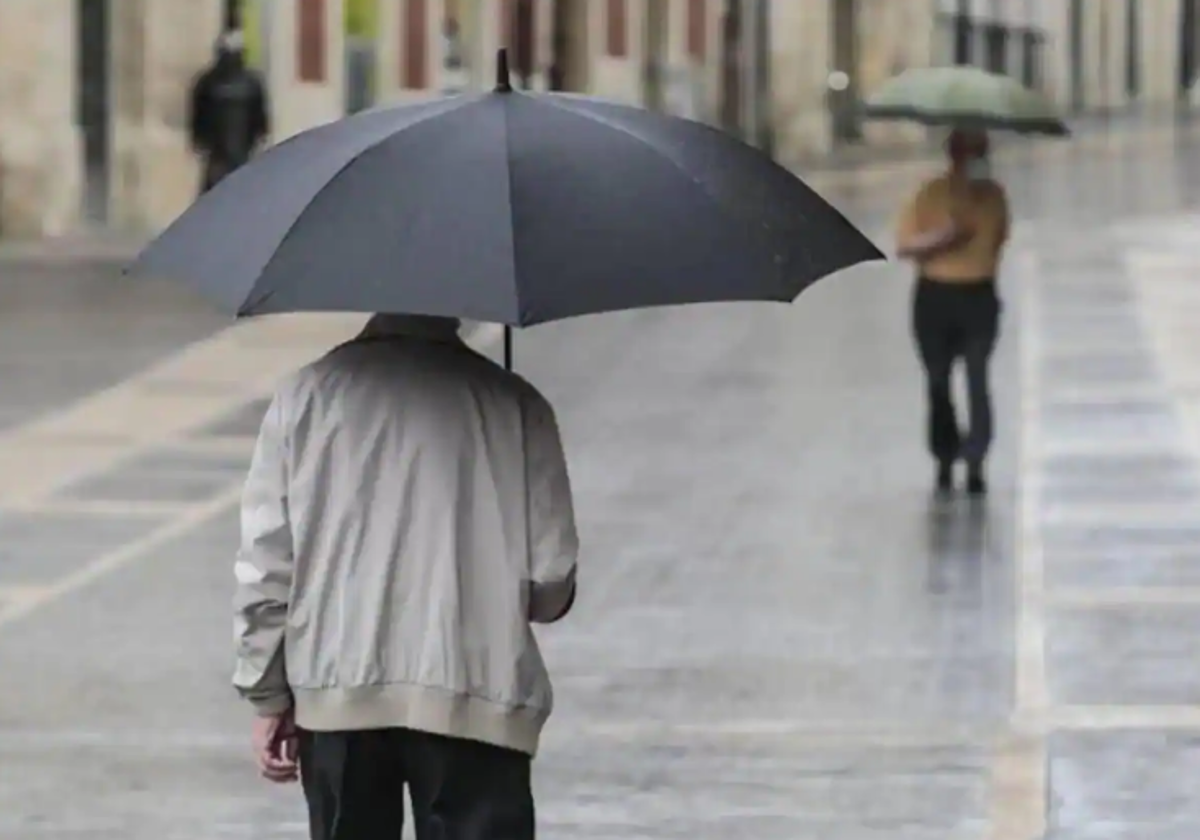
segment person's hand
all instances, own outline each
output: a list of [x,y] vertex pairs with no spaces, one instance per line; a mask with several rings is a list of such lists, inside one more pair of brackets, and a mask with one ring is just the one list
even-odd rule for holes
[[299,777],[298,746],[298,735],[292,709],[277,715],[256,717],[252,728],[252,743],[260,773],[264,778],[276,783],[288,783],[296,781]]

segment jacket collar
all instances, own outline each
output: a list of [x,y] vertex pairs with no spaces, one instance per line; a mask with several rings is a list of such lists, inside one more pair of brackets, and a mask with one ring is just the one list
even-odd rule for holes
[[397,314],[378,314],[371,317],[358,337],[360,339],[377,339],[398,337],[417,338],[438,341],[457,342],[461,340],[459,334],[461,323],[458,319],[432,316]]

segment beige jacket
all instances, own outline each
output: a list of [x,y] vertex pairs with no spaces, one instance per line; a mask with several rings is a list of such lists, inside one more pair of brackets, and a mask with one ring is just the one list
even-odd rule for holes
[[244,493],[241,548],[236,563],[236,688],[264,715],[286,710],[293,702],[299,726],[316,731],[400,727],[477,740],[533,754],[552,705],[551,683],[529,622],[553,622],[567,613],[574,599],[578,543],[565,461],[553,410],[535,388],[468,349],[457,339],[457,321],[376,315],[359,339],[336,349],[282,383],[264,419]]

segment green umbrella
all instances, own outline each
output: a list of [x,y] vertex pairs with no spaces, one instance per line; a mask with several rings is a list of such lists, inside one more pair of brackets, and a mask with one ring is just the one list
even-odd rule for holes
[[958,66],[910,69],[890,80],[865,102],[864,117],[876,119],[908,120],[927,125],[941,125],[962,128],[1006,130],[1025,133],[1067,136],[1069,130],[1048,98],[1007,77],[972,67]]

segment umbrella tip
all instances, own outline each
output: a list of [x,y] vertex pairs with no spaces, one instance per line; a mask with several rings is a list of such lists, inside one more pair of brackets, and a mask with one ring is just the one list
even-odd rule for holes
[[497,53],[496,78],[496,85],[494,90],[497,92],[510,92],[513,90],[511,85],[509,69],[508,54],[506,48],[500,48]]

